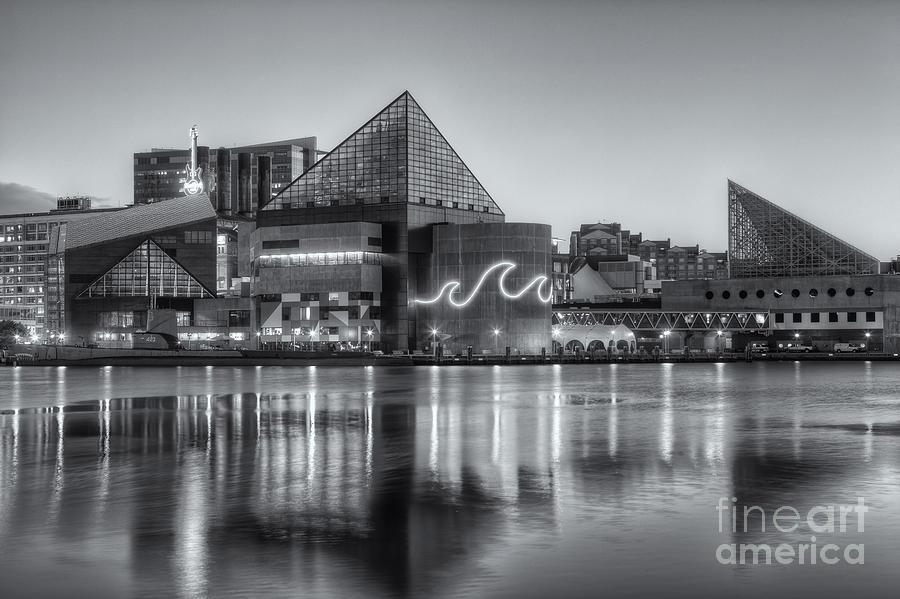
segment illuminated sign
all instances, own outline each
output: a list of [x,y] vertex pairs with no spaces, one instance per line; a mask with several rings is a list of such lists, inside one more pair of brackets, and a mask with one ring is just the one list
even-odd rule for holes
[[[436,296],[430,299],[416,299],[414,303],[423,304],[433,304],[439,301],[446,295],[447,301],[455,307],[462,308],[471,302],[476,296],[487,278],[495,271],[503,269],[498,280],[498,285],[501,293],[508,299],[519,299],[533,287],[539,300],[544,303],[549,303],[552,298],[552,291],[549,278],[543,274],[535,277],[526,285],[516,292],[509,292],[505,286],[505,278],[511,271],[515,269],[516,265],[510,262],[498,262],[485,270],[480,277],[467,297],[460,300],[454,298],[454,294],[458,292],[461,286],[460,281],[451,281],[444,283]],[[542,295],[542,289],[546,286],[546,295]]]
[[197,138],[198,136],[196,124],[190,130],[192,142],[191,151],[191,161],[186,168],[187,180],[183,188],[184,192],[188,195],[195,195],[203,192],[203,183],[201,178],[202,168],[197,167]]

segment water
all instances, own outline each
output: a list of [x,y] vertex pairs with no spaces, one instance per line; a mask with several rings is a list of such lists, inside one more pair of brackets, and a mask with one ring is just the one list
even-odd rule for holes
[[[583,365],[502,367],[336,368],[8,368],[0,370],[0,591],[3,596],[188,597],[268,596],[351,597],[783,596],[798,597],[893,596],[900,581],[900,396],[900,367],[894,363],[788,363]],[[838,564],[721,565],[715,557],[720,544],[799,545],[815,534],[819,545],[838,545]],[[787,505],[805,516],[812,506],[854,504],[860,496],[868,508],[861,532],[858,513],[847,514],[847,532],[814,533],[806,522],[788,534],[772,529],[771,513]],[[735,497],[739,506],[760,506],[769,516],[765,533],[754,517],[746,530],[731,531],[730,513],[715,510]],[[864,564],[848,564],[842,552],[848,545],[864,546]]]

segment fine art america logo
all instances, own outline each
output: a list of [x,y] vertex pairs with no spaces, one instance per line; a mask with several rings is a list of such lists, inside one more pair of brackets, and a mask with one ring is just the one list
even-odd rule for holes
[[773,535],[779,533],[796,537],[800,537],[803,542],[751,543],[722,543],[716,549],[716,560],[723,565],[753,564],[810,565],[834,565],[842,562],[852,565],[864,564],[864,543],[841,543],[843,534],[863,533],[865,529],[865,515],[868,510],[863,497],[858,497],[856,505],[815,505],[805,512],[788,505],[767,509],[757,505],[739,505],[736,497],[721,497],[716,508],[718,515],[718,530],[720,534],[739,535]]

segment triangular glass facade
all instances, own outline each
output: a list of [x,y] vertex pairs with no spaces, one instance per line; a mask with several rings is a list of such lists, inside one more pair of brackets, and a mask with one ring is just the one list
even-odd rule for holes
[[503,213],[409,93],[405,92],[274,197],[261,211],[288,209],[390,203],[413,203],[502,215]]
[[146,240],[78,295],[77,298],[100,297],[132,297],[136,296],[171,297],[214,297],[201,284],[151,240]]
[[878,274],[879,264],[877,259],[729,180],[729,262],[730,276],[735,278],[867,274]]

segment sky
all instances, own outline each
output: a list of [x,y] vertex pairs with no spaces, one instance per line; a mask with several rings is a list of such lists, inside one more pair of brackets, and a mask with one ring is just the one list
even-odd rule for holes
[[229,146],[316,135],[320,149],[331,149],[402,92],[408,89],[507,215],[507,220],[550,223],[555,236],[566,239],[582,223],[615,221],[647,238],[723,251],[727,248],[727,178],[886,261],[900,253],[897,231],[900,162],[900,1],[765,0],[473,1],[256,1],[4,0],[0,3],[0,213],[46,210],[58,195],[89,194],[102,206],[132,203],[132,153],[156,147],[187,147],[189,126],[198,124],[201,145]]

